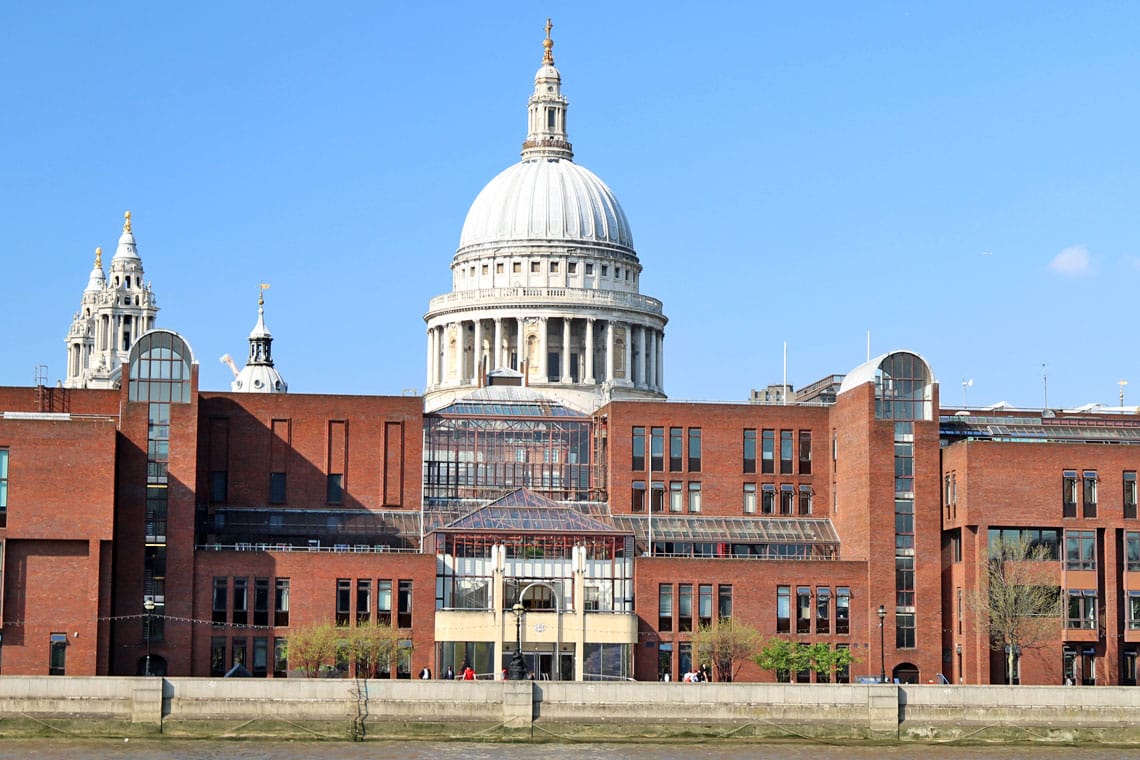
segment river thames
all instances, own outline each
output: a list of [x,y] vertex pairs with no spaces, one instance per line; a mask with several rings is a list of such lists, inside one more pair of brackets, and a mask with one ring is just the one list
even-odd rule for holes
[[0,740],[0,759],[35,758],[42,760],[97,758],[111,760],[329,760],[530,760],[537,757],[546,760],[600,760],[604,758],[629,758],[633,760],[735,760],[742,757],[752,760],[939,760],[1060,760],[1078,755],[1083,760],[1107,760],[1123,757],[1140,757],[1140,748],[1066,747],[1035,746],[995,747],[928,745],[891,746],[814,744],[714,744],[682,741],[665,744],[601,743],[565,744],[527,744],[452,742],[394,742],[372,741],[366,743],[145,740],[40,740]]

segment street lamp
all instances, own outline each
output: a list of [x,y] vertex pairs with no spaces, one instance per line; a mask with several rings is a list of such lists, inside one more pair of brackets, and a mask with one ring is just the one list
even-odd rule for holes
[[879,619],[880,637],[880,660],[881,664],[880,683],[886,683],[885,670],[885,625],[886,609],[884,605],[880,604],[877,611]]
[[151,676],[151,647],[152,625],[152,615],[155,605],[152,599],[148,598],[144,600],[144,608],[146,615],[145,626],[146,624],[145,634],[146,654],[144,670],[144,676]]
[[511,611],[515,615],[516,629],[516,650],[509,664],[509,678],[512,680],[524,680],[526,669],[525,661],[521,650],[522,646],[521,640],[522,620],[526,610],[520,602],[516,602],[513,606]]

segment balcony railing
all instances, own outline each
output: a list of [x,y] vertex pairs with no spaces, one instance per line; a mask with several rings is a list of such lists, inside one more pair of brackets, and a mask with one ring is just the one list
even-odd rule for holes
[[484,304],[499,307],[515,305],[531,306],[544,303],[569,304],[630,309],[636,311],[662,314],[662,301],[637,293],[630,293],[619,291],[560,287],[523,287],[519,286],[456,291],[432,298],[429,304],[429,312],[475,306]]

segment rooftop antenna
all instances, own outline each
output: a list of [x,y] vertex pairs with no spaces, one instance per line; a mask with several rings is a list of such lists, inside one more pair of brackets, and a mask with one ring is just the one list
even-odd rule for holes
[[1045,363],[1042,363],[1043,380],[1044,402],[1044,410],[1048,411],[1049,407],[1048,403],[1047,384],[1047,368]]
[[971,378],[967,380],[965,377],[962,381],[963,395],[963,406],[964,408],[968,406],[967,399],[967,394],[968,388],[972,387],[974,380]]
[[1119,398],[1120,406],[1124,408],[1124,388],[1128,383],[1128,381],[1123,379],[1116,382],[1119,386]]

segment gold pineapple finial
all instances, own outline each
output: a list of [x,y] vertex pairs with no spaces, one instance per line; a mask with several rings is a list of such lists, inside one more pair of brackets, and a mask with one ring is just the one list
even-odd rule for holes
[[552,50],[554,43],[550,35],[553,26],[550,18],[548,18],[545,26],[546,37],[543,42],[544,48],[544,52],[543,63],[546,65],[554,65]]
[[132,232],[131,223],[131,211],[127,210],[124,215],[124,224],[123,231],[128,233]]
[[102,248],[98,246],[95,250],[95,267],[101,269],[102,269]]
[[258,301],[259,307],[264,305],[264,301],[263,294],[264,290],[269,289],[270,285],[267,283],[260,283],[258,287],[259,287],[259,297]]

